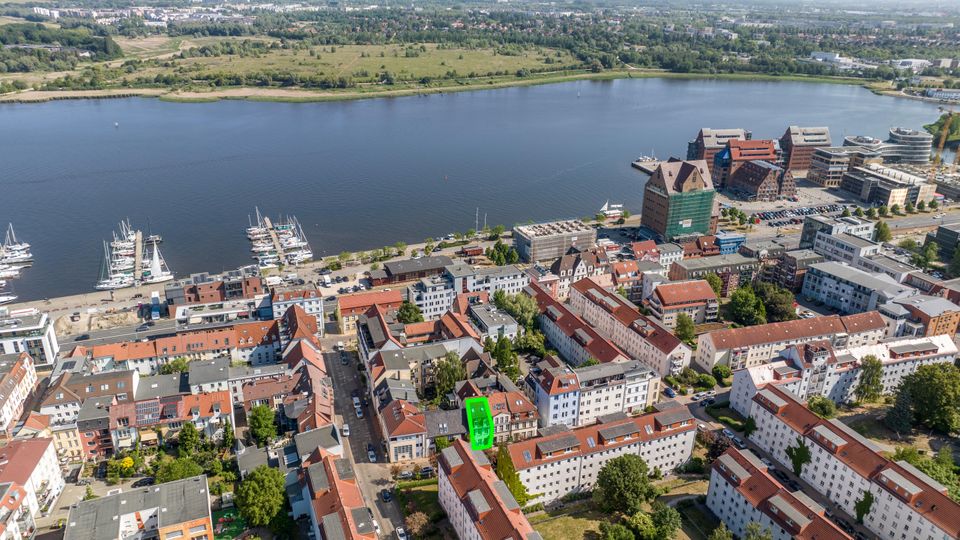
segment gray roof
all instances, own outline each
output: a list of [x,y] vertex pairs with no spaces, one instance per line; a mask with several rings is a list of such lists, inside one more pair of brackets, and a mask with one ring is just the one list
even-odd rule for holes
[[520,506],[504,482],[500,480],[498,480],[493,483],[493,488],[497,495],[503,502],[505,507],[509,510],[519,509]]
[[935,296],[918,295],[910,298],[896,301],[900,304],[910,305],[929,316],[932,317],[940,316],[946,312],[956,311],[960,311],[960,306],[943,297]]
[[690,271],[694,271],[705,270],[730,266],[736,266],[749,265],[754,266],[758,265],[758,261],[754,259],[746,257],[737,253],[722,255],[681,260],[675,263]]
[[222,357],[211,360],[189,362],[188,381],[191,386],[211,383],[225,381],[229,379],[230,358],[226,357]]
[[487,328],[491,328],[499,326],[517,326],[517,322],[509,315],[504,312],[498,310],[493,306],[489,304],[483,304],[481,305],[474,305],[470,307],[470,312],[481,324]]
[[338,477],[343,480],[355,479],[355,474],[352,463],[348,458],[339,458],[334,461],[334,464]]
[[802,530],[811,520],[807,515],[799,511],[785,499],[780,494],[776,494],[768,500],[770,505],[777,509],[778,513],[786,516]]
[[475,271],[473,267],[467,264],[459,263],[455,263],[446,267],[445,270],[450,276],[455,278],[459,277],[463,277],[475,274]]
[[152,399],[190,393],[189,385],[187,381],[187,373],[182,374],[160,375],[140,377],[135,396],[135,400],[141,400]]
[[775,394],[765,387],[764,389],[758,392],[758,396],[759,395],[779,408],[784,406],[787,404],[786,400]]
[[720,463],[726,469],[740,480],[742,481],[750,478],[750,475],[744,467],[739,464],[729,453],[726,453],[717,458]]
[[452,446],[448,446],[441,451],[441,462],[446,464],[450,470],[457,467],[462,466],[464,462],[458,451]]
[[657,247],[661,254],[668,253],[672,253],[683,252],[683,247],[675,243],[664,243],[662,244],[657,244]]
[[372,521],[371,513],[369,509],[365,507],[360,507],[351,509],[351,514],[356,525],[357,532],[362,535],[365,534],[370,534],[374,532]]
[[898,354],[905,354],[917,352],[927,351],[931,349],[938,349],[938,347],[931,339],[926,339],[916,343],[907,343],[899,345],[894,345],[889,347],[889,350]]
[[287,372],[287,366],[284,364],[266,364],[268,365],[248,366],[250,365],[236,366],[229,367],[228,372],[229,379],[233,380],[250,377],[266,376],[278,374],[283,374]]
[[345,540],[347,538],[342,526],[342,522],[338,513],[334,512],[323,516],[321,522],[323,537],[327,540]]
[[244,447],[238,452],[237,459],[239,472],[243,475],[252,471],[259,466],[264,465],[269,465],[269,457],[266,449],[253,446]]
[[942,492],[947,492],[948,488],[942,484],[918,469],[908,462],[902,460],[895,462],[899,465],[915,476],[919,479],[935,489],[936,490]]
[[812,265],[811,268],[817,271],[858,285],[869,289],[884,293],[889,296],[897,296],[904,295],[913,289],[905,285],[901,285],[885,274],[872,274],[837,262],[829,261]]
[[203,475],[143,488],[129,489],[123,493],[80,502],[70,510],[64,534],[64,540],[115,540],[120,537],[120,521],[115,517],[153,509],[158,517],[158,527],[161,528],[185,522],[210,517],[210,508],[207,478]]
[[465,414],[464,409],[458,408],[453,410],[428,410],[424,412],[424,417],[427,430],[427,437],[431,439],[441,436],[458,436],[468,432],[464,416]]
[[308,455],[320,446],[326,449],[335,448],[341,444],[336,426],[332,424],[328,424],[317,428],[294,435],[294,442],[298,455],[302,457]]
[[109,406],[112,401],[113,397],[99,397],[85,400],[81,406],[77,418],[77,423],[84,423],[84,429],[89,429],[95,426],[102,426],[102,429],[109,429]]
[[654,404],[653,406],[657,411],[661,412],[676,408],[681,406],[681,404],[675,400],[669,399]]
[[379,351],[382,359],[387,370],[403,370],[408,369],[411,362],[421,363],[432,360],[444,357],[447,352],[447,348],[441,343],[428,343],[430,344],[418,345],[397,350]]
[[838,448],[848,443],[844,438],[834,432],[825,425],[822,424],[815,427],[813,431],[823,438],[830,442],[834,446]]
[[[847,244],[862,248],[880,245],[875,242],[866,239],[846,232],[844,232],[838,235],[832,235]],[[822,230],[819,234],[825,234]]]
[[599,429],[598,434],[606,440],[609,440],[639,432],[640,430],[635,422],[626,422],[626,423],[615,425],[608,427]]
[[375,394],[379,400],[381,410],[390,403],[396,400],[403,400],[413,404],[420,403],[415,388],[409,380],[386,378],[379,384],[375,390]]
[[790,257],[797,261],[797,263],[809,263],[809,261],[820,261],[824,260],[824,256],[817,253],[811,249],[798,249],[785,252],[785,255]]
[[388,274],[395,275],[422,271],[439,270],[454,263],[448,256],[428,256],[417,259],[409,259],[398,261],[385,263],[384,267]]
[[608,414],[597,416],[597,424],[608,424],[624,420],[630,417],[624,412],[622,411],[616,411]]
[[490,506],[483,494],[480,490],[475,489],[468,492],[466,496],[468,502],[473,511],[473,516],[479,516],[491,510]]
[[537,446],[541,453],[548,454],[561,450],[574,447],[579,446],[579,439],[575,436],[571,434],[566,434],[553,439],[543,440],[537,443]]
[[306,472],[311,485],[317,491],[327,490],[330,486],[330,481],[327,475],[323,462],[314,463],[307,467]]
[[677,408],[673,408],[663,412],[656,413],[655,419],[663,425],[671,425],[680,422],[694,420],[689,408],[683,407],[679,407]]

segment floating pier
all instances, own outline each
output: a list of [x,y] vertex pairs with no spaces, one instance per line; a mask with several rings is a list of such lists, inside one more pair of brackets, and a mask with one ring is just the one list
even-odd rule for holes
[[649,175],[652,175],[662,162],[661,160],[636,160],[631,163],[632,167],[641,171]]

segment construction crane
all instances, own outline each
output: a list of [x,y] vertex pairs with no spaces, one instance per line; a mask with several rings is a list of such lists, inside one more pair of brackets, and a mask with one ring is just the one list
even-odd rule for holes
[[[952,107],[939,107],[940,111],[945,113],[946,117],[942,125],[939,139],[936,151],[931,165],[928,179],[931,183],[935,180],[937,172],[942,162],[942,153],[945,146],[950,127],[952,124],[956,114]],[[956,166],[957,161],[955,160],[952,166]]]

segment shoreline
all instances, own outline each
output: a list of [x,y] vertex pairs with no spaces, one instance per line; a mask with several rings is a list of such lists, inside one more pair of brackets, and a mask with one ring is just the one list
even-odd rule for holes
[[27,104],[76,99],[108,99],[138,97],[148,97],[176,103],[209,103],[224,100],[237,100],[290,103],[303,103],[345,101],[397,97],[404,97],[544,85],[585,80],[611,80],[635,78],[650,78],[696,80],[723,80],[757,82],[802,82],[824,84],[858,85],[878,94],[899,97],[871,88],[869,80],[840,77],[811,77],[791,75],[785,76],[739,73],[728,74],[678,73],[660,70],[621,69],[597,73],[587,72],[575,72],[556,75],[508,80],[482,82],[444,86],[375,91],[353,91],[337,92],[277,87],[238,87],[204,91],[182,91],[159,88],[125,88],[94,90],[56,90],[52,91],[32,90],[0,95],[0,104],[8,103]]

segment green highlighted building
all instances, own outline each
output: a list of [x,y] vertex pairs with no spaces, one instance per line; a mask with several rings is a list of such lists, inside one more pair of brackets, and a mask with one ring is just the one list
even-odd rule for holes
[[715,234],[717,221],[714,210],[714,188],[709,170],[704,160],[684,161],[672,158],[658,166],[644,188],[643,208],[641,218],[641,224],[655,232],[665,241],[671,241],[705,235]]
[[494,440],[494,426],[491,412],[488,401],[486,397],[467,398],[464,402],[471,445],[472,450],[484,450],[492,447]]

